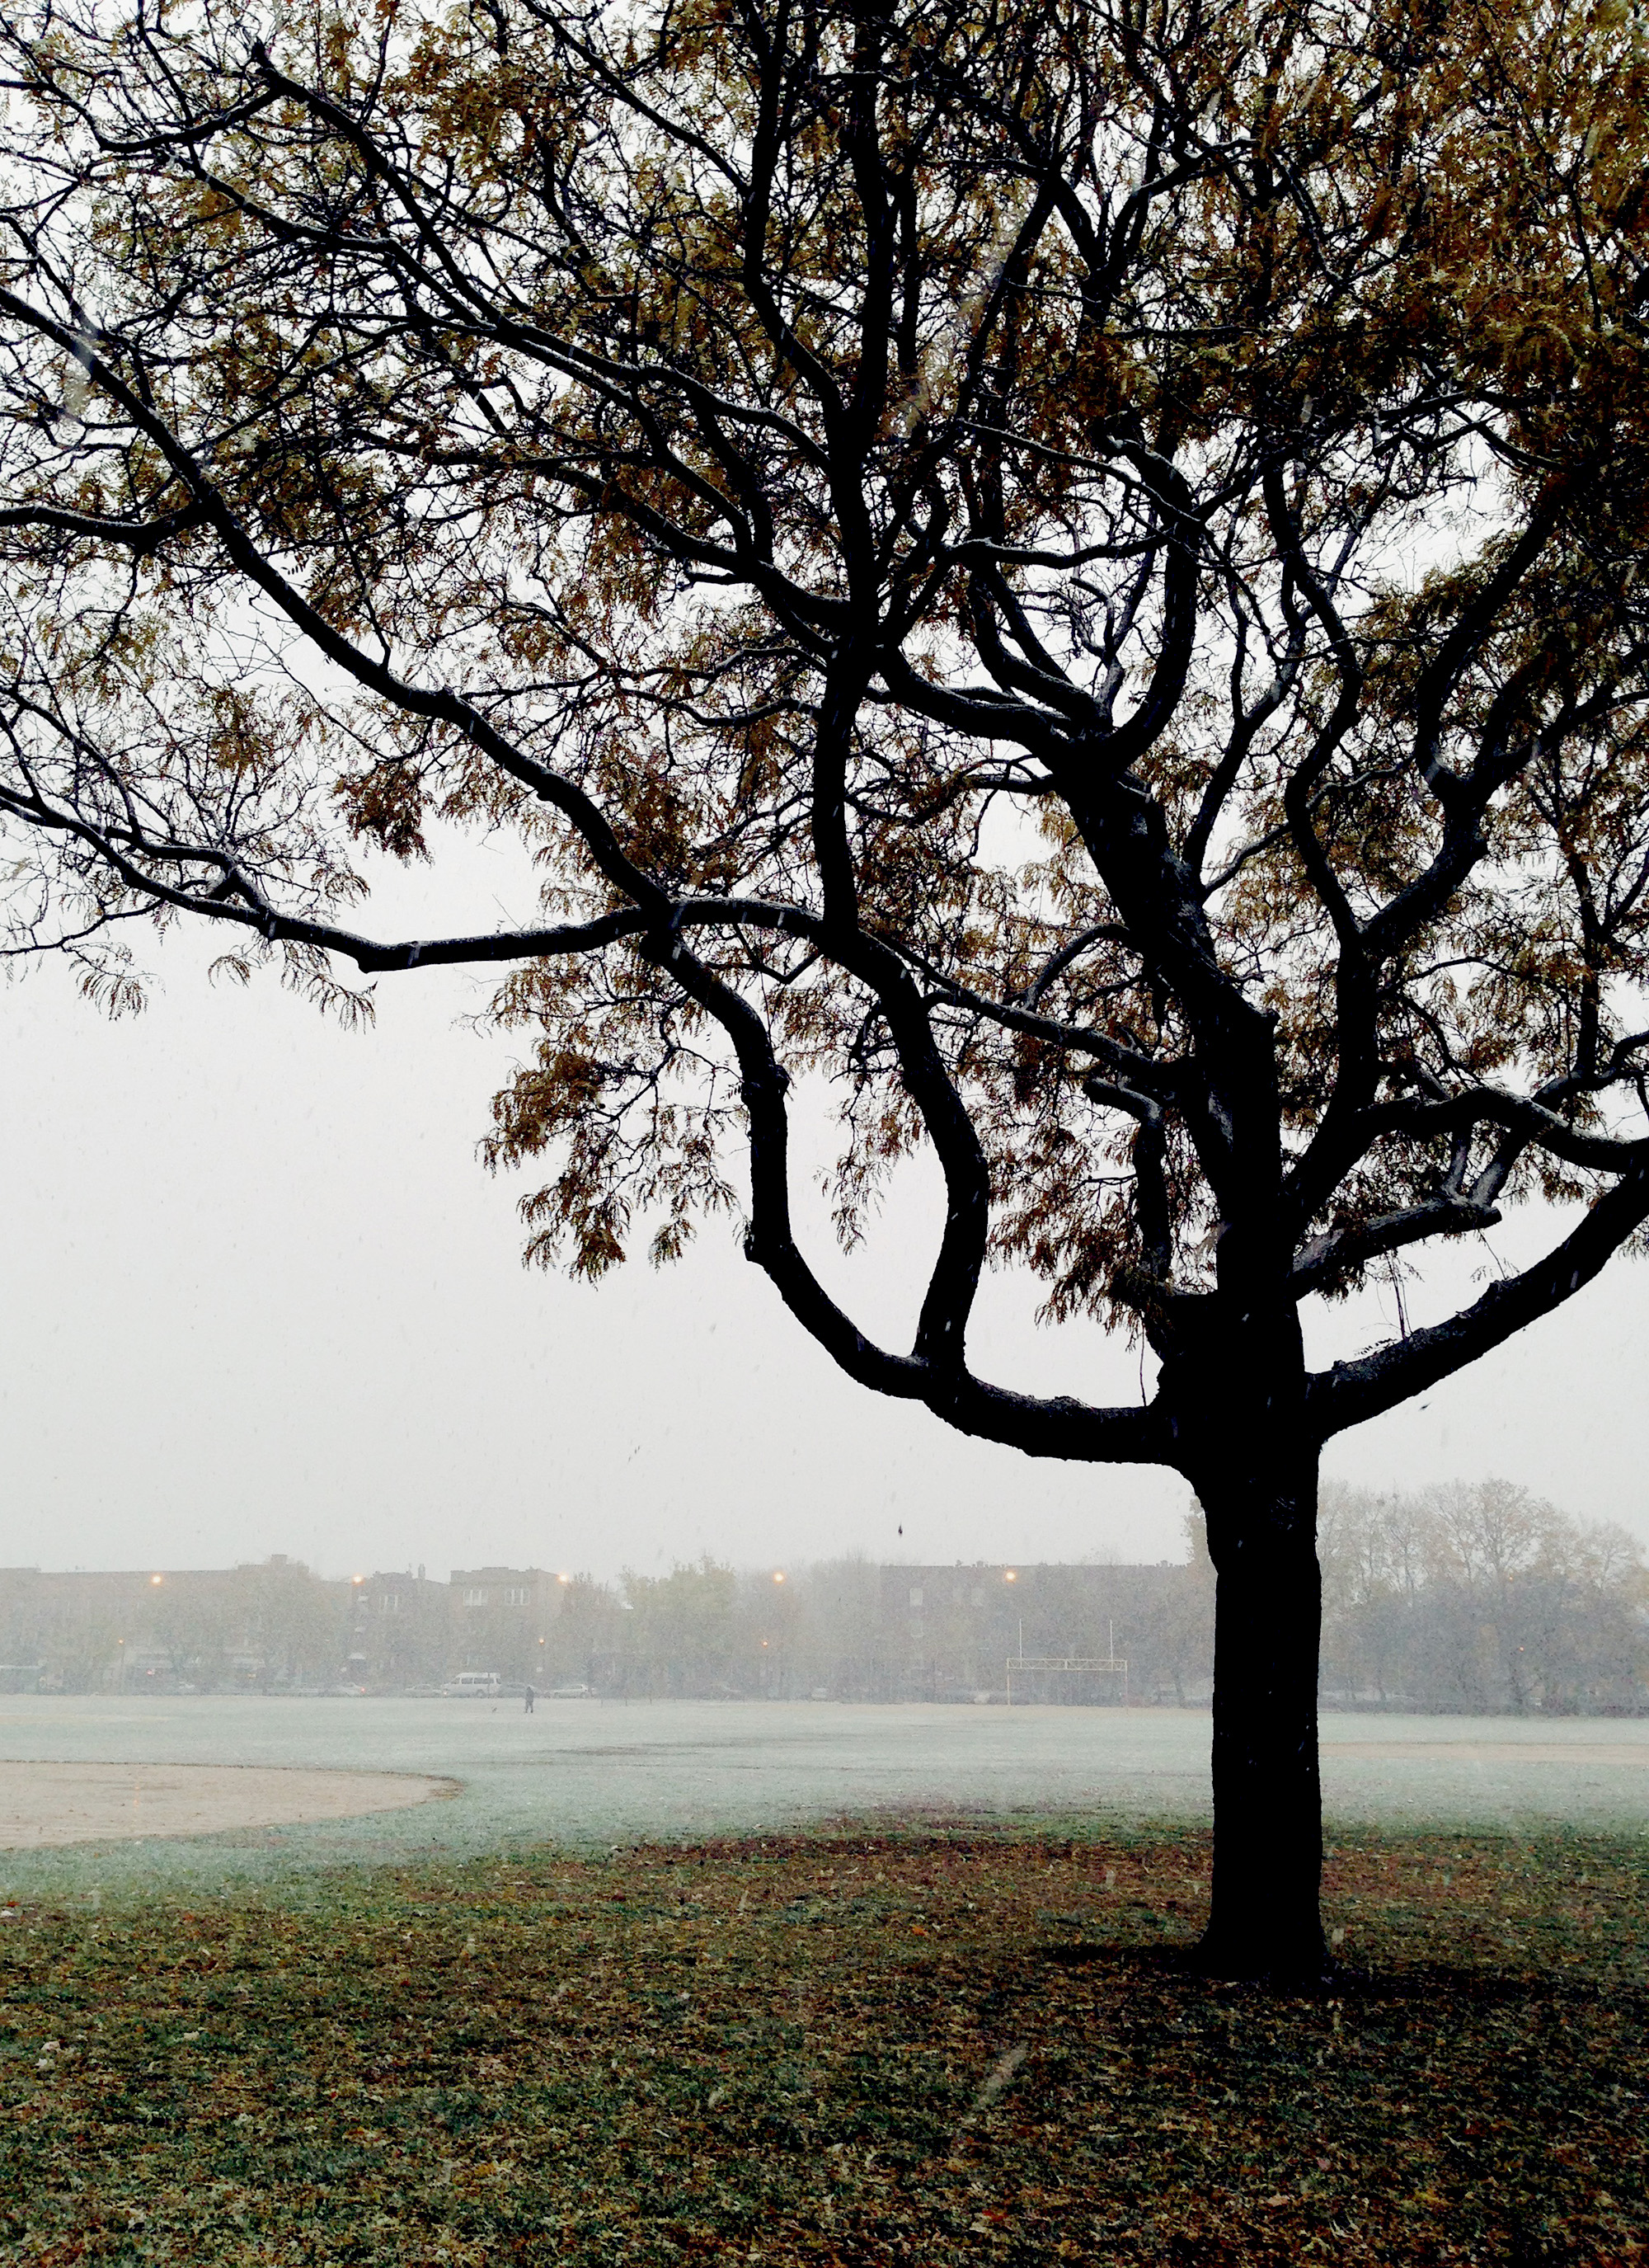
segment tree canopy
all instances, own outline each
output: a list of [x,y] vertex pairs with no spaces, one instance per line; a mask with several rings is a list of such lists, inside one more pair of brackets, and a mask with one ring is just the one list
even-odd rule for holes
[[[1442,0],[1065,0],[1030,11],[994,0],[690,0],[615,9],[504,0],[338,13],[81,0],[19,11],[0,51],[8,91],[0,232],[0,701],[14,950],[70,949],[116,1006],[130,998],[129,924],[196,914],[228,930],[233,971],[266,961],[349,1011],[341,962],[372,975],[452,961],[509,964],[499,1002],[534,1053],[498,1100],[494,1159],[552,1161],[528,1207],[534,1254],[599,1275],[643,1226],[667,1258],[706,1212],[742,1206],[748,1248],[805,1328],[864,1384],[1037,1454],[1171,1463],[1197,1486],[1223,1586],[1250,1566],[1315,1631],[1308,1539],[1317,1446],[1491,1348],[1588,1281],[1649,1218],[1645,533],[1649,521],[1645,40],[1637,7]],[[836,1219],[850,1241],[894,1160],[922,1145],[938,1156],[947,1204],[910,1348],[876,1345],[826,1291],[791,1232],[785,1095],[800,1074],[831,1080],[844,1129]],[[1447,1320],[1307,1377],[1296,1314],[1532,1197],[1581,1204],[1542,1259]],[[401,944],[357,928],[350,836],[416,861],[434,820],[517,830],[545,874],[539,926]],[[1088,1312],[1146,1336],[1161,1367],[1144,1408],[1012,1393],[973,1375],[965,1336],[983,1267],[996,1258],[1034,1270],[1055,1316]]]

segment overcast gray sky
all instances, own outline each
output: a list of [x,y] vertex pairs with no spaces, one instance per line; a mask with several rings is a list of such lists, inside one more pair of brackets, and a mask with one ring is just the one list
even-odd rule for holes
[[[475,1153],[512,1045],[465,1027],[487,988],[464,973],[431,970],[379,982],[376,1030],[349,1035],[263,978],[248,992],[205,982],[202,943],[180,938],[154,957],[164,981],[144,1017],[113,1026],[79,1001],[61,967],[0,988],[0,1168],[5,1210],[0,1395],[5,1462],[4,1562],[55,1566],[222,1565],[285,1550],[334,1574],[426,1564],[433,1573],[490,1561],[594,1571],[650,1570],[702,1553],[776,1566],[845,1551],[923,1560],[1181,1557],[1188,1491],[1176,1477],[1137,1469],[1061,1467],[958,1438],[923,1411],[872,1397],[835,1373],[718,1223],[683,1264],[659,1274],[637,1261],[593,1289],[520,1268],[519,1179],[489,1179]],[[1380,1487],[1504,1473],[1585,1516],[1616,1518],[1649,1542],[1649,1268],[1620,1259],[1564,1312],[1415,1404],[1332,1444],[1326,1469]],[[1139,1395],[1138,1354],[1093,1329],[1036,1329],[1034,1289],[993,1278],[972,1342],[976,1367],[1005,1382],[1108,1400]],[[836,1263],[818,1208],[810,1248],[869,1327],[907,1332],[933,1194],[919,1170],[900,1192],[867,1256]],[[1355,1351],[1395,1329],[1387,1294],[1313,1316],[1314,1355]],[[1408,1299],[1410,1322],[1429,1319],[1494,1261],[1475,1241]],[[361,924],[382,934],[430,934],[421,877],[396,878]],[[1552,1227],[1531,1214],[1496,1234],[1495,1249],[1513,1263]],[[465,924],[491,925],[485,861],[469,860]]]

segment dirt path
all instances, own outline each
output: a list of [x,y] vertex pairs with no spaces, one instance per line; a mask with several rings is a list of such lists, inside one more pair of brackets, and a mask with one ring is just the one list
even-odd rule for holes
[[410,1806],[457,1792],[453,1780],[413,1774],[203,1764],[0,1762],[0,1849],[19,1850],[85,1842],[210,1834],[239,1829],[336,1819]]

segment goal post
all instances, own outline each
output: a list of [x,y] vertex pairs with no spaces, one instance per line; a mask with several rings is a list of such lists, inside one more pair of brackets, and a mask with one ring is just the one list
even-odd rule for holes
[[1128,1698],[1128,1661],[1113,1656],[1055,1656],[1027,1657],[1022,1654],[1006,1659],[1006,1697],[1009,1706],[1014,1703],[1014,1680],[1017,1672],[1022,1689],[1028,1681],[1034,1683],[1054,1680],[1072,1680],[1078,1685],[1085,1677],[1120,1678],[1120,1698],[1125,1705]]

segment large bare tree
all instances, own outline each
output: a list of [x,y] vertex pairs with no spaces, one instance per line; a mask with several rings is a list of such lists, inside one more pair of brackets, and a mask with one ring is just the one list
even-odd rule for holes
[[[746,1247],[801,1326],[863,1385],[1035,1456],[1171,1466],[1196,1490],[1218,1575],[1212,1969],[1295,1974],[1320,1969],[1314,1518],[1321,1446],[1491,1350],[1589,1281],[1649,1217],[1643,986],[1649,821],[1645,766],[1645,63],[1623,0],[480,0],[448,10],[67,0],[9,19],[0,270],[4,770],[15,949],[71,951],[115,1006],[132,995],[131,924],[195,916],[347,1009],[341,974],[494,961],[534,1057],[498,1100],[495,1156],[554,1161],[527,1207],[536,1253],[597,1274],[644,1222],[667,1256],[745,1170]],[[877,1345],[826,1291],[791,1231],[786,1091],[823,1073],[841,1104],[843,1236],[899,1156],[928,1146],[948,1199],[909,1348]],[[399,943],[358,931],[350,835],[416,859],[435,820],[514,829],[544,868],[543,922],[524,932]],[[1513,1200],[1563,1200],[1547,1256],[1445,1321],[1308,1375],[1299,1310],[1491,1223]],[[1157,1383],[1145,1407],[1008,1392],[969,1368],[968,1312],[993,1256],[1034,1270],[1055,1318],[1086,1312],[1150,1341]]]

